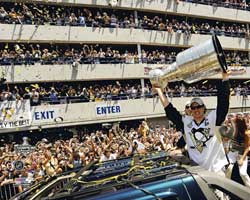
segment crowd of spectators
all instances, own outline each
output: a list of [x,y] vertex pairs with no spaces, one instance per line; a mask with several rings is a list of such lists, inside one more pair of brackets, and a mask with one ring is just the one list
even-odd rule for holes
[[250,1],[248,0],[219,0],[221,1],[215,0],[177,0],[179,1],[183,1],[187,2],[203,4],[215,6],[225,7],[229,8],[233,8],[245,10],[249,10],[250,8]]
[[[173,128],[167,129],[163,126],[157,126],[153,127],[149,125],[144,121],[137,127],[128,129],[122,129],[118,126],[93,132],[84,133],[84,136],[74,135],[71,139],[59,140],[58,138],[54,141],[50,138],[44,138],[36,143],[35,148],[32,152],[24,154],[15,150],[16,143],[5,143],[0,149],[0,182],[1,186],[11,182],[17,178],[26,178],[26,182],[33,183],[42,179],[46,176],[53,176],[73,169],[79,167],[85,166],[93,160],[104,161],[116,159],[123,157],[131,156],[135,154],[146,154],[150,152],[161,151],[168,151],[176,148],[176,143],[181,135]],[[21,170],[16,170],[12,163],[17,160],[24,162],[24,168]]]
[[[144,88],[135,80],[128,80],[126,81],[111,81],[104,83],[92,82],[64,83],[66,82],[54,83],[45,83],[33,84],[5,85],[5,86],[0,93],[0,101],[12,101],[26,99],[30,99],[32,106],[43,104],[60,104],[82,102],[94,102],[116,100],[123,100],[143,98],[150,98],[154,97],[151,85],[147,80]],[[216,81],[210,80],[188,85],[181,82],[175,83],[169,83],[168,88],[167,88],[169,97],[179,97],[202,96],[214,96],[217,94]],[[231,88],[231,95],[248,97],[250,90],[248,83],[243,82],[232,83]]]
[[[88,44],[77,45],[43,44],[23,44],[19,43],[15,44],[11,43],[7,44],[0,44],[0,65],[34,65],[35,63],[39,63],[43,65],[64,64],[72,64],[76,62],[80,64],[119,64],[117,63],[132,64],[144,63],[153,64],[170,64],[174,62],[178,53],[185,49],[178,48],[160,47],[156,49],[151,47],[143,46],[140,55],[134,46],[125,46],[103,45],[95,44],[97,45]],[[248,52],[239,52],[225,51],[226,59],[229,65],[243,65],[245,66],[250,64],[248,57],[249,57]]]
[[[31,184],[39,181],[48,176],[53,176],[70,171],[76,168],[85,166],[92,161],[105,161],[117,159],[124,157],[131,156],[135,154],[145,154],[158,151],[171,151],[176,149],[177,143],[182,134],[174,128],[166,128],[165,125],[156,125],[148,124],[146,120],[145,120],[140,123],[139,127],[129,128],[129,131],[127,128],[121,129],[119,125],[115,125],[103,128],[100,130],[85,132],[81,130],[76,133],[74,133],[72,138],[62,139],[43,138],[43,139],[36,142],[32,140],[35,145],[32,151],[25,154],[17,151],[16,145],[22,145],[15,142],[9,143],[3,142],[0,148],[0,183],[2,187],[5,184],[13,183],[18,178],[22,178],[27,182]],[[250,127],[250,113],[238,113],[236,114],[229,114],[225,123],[227,126],[237,117],[242,116],[241,119],[245,120],[249,129]],[[15,169],[13,163],[17,160],[24,162],[24,168],[20,170]],[[227,135],[222,136],[227,138]]]
[[249,60],[249,56],[248,52],[239,52],[225,51],[225,55],[227,63],[230,66],[246,66],[250,64]]
[[[4,89],[0,95],[2,101],[8,100],[12,100],[31,99],[31,105],[38,105],[41,103],[48,103],[55,104],[62,103],[85,102],[109,100],[114,100],[133,99],[142,97],[142,90],[141,85],[135,82],[131,84],[129,82],[122,84],[118,81],[115,83],[108,84],[100,83],[102,84],[95,83],[91,84],[87,83],[72,84],[62,83],[57,83],[53,84],[49,83],[45,84],[31,84],[30,86],[24,87],[18,85],[13,85],[13,87],[8,85],[6,89]],[[147,83],[144,92],[146,97],[151,95],[151,87]]]
[[171,63],[175,61],[176,52],[155,50],[147,50],[143,49],[140,57],[134,48],[126,46],[126,47],[121,46],[113,47],[105,45],[89,45],[85,44],[83,45],[47,45],[41,44],[41,46],[38,44],[6,44],[0,51],[0,65],[32,65],[38,63],[45,65],[60,64],[72,64],[75,62],[82,64],[103,64],[108,63],[115,64],[120,63],[131,64],[135,64],[140,62],[154,64],[158,63],[163,64]]
[[0,23],[17,24],[52,25],[65,26],[65,25],[78,26],[120,28],[137,28],[154,30],[165,31],[171,33],[175,32],[180,33],[184,33],[188,36],[191,34],[214,34],[235,37],[249,37],[249,31],[245,25],[246,24],[241,24],[209,20],[188,18],[177,16],[138,12],[137,18],[135,18],[133,11],[126,11],[106,9],[99,9],[76,7],[70,7],[38,4],[8,3],[2,3],[0,6]]

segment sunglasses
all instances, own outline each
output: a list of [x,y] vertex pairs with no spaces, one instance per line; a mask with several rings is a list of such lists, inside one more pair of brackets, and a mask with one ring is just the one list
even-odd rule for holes
[[199,105],[195,106],[191,106],[191,110],[199,109],[204,107],[204,105]]

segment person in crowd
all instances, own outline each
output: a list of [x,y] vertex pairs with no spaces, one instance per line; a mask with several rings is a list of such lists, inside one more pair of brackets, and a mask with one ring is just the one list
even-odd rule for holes
[[234,117],[233,122],[235,125],[236,130],[235,135],[235,140],[236,140],[238,144],[240,144],[244,143],[246,137],[247,125],[244,118],[243,113],[238,113],[235,115],[235,119]]
[[184,114],[188,116],[191,116],[192,110],[191,112],[190,103],[192,102],[188,101],[185,103],[185,105]]
[[246,134],[248,138],[245,142],[245,149],[242,156],[241,156],[239,161],[238,162],[240,169],[240,175],[245,185],[245,186],[250,187],[250,180],[249,176],[247,172],[248,164],[248,158],[250,150],[250,145],[249,138],[250,136],[249,129]]
[[249,176],[247,172],[248,159],[247,157],[249,153],[249,138],[250,134],[249,133],[248,126],[246,126],[250,123],[242,117],[244,115],[241,113],[236,113],[235,115],[229,114],[223,126],[221,126],[219,130],[221,134],[224,147],[228,159],[230,164],[227,167],[227,169],[226,176],[237,182],[241,183],[248,187],[249,187],[250,180]]
[[146,121],[147,120],[143,121],[140,125],[138,129],[138,133],[143,137],[146,138],[147,135],[149,131],[149,127]]
[[250,131],[248,128],[248,126],[245,119],[244,118],[243,113],[237,113],[235,119],[234,118],[235,128],[235,133],[234,138],[236,141],[235,150],[238,150],[239,154],[238,164],[239,166],[239,173],[244,183],[247,187],[250,187],[250,180],[249,176],[247,172],[248,163],[248,159],[250,148]]

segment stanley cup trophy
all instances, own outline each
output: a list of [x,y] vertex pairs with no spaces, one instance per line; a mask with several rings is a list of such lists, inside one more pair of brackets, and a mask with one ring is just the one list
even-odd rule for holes
[[14,148],[15,152],[20,154],[27,155],[27,154],[32,152],[37,148],[34,146],[30,145],[28,140],[30,139],[27,137],[23,137],[22,140],[23,138],[23,142],[22,144],[18,144],[14,145]]
[[196,46],[190,48],[178,54],[176,58],[176,62],[162,69],[154,69],[149,72],[150,82],[151,80],[152,85],[158,84],[162,89],[166,87],[169,81],[170,82],[178,81],[182,80],[190,84],[208,77],[215,74],[222,70],[222,71],[226,72],[227,68],[226,60],[224,54],[223,50],[217,36],[213,35],[211,39],[207,41]]

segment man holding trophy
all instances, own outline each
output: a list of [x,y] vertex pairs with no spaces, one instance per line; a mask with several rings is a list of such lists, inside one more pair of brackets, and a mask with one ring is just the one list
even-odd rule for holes
[[[173,122],[180,131],[181,129],[187,146],[187,150],[191,159],[196,163],[209,171],[220,173],[224,167],[228,163],[223,146],[221,142],[216,135],[216,128],[222,124],[227,114],[229,106],[229,71],[228,73],[225,58],[221,46],[217,37],[213,36],[211,40],[186,50],[177,55],[176,62],[162,70],[157,69],[150,71],[150,79],[154,88],[157,92],[165,110],[167,118]],[[163,92],[163,88],[166,87],[167,83],[174,80],[183,80],[190,83],[200,80],[218,72],[221,71],[222,79],[218,87],[217,104],[216,110],[210,111],[207,115],[206,106],[201,98],[196,97],[191,100],[190,104],[191,112],[191,116],[185,115],[181,115],[168,99]]]

